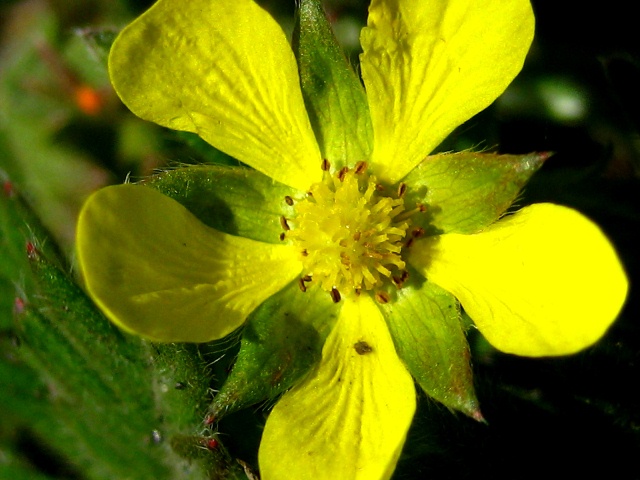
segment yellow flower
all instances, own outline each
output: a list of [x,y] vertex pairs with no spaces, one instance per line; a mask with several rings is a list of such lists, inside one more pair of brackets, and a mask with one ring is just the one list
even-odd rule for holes
[[[88,199],[78,222],[78,259],[89,293],[110,319],[124,329],[157,341],[205,342],[226,336],[259,311],[273,312],[290,305],[296,322],[305,323],[323,343],[321,358],[300,382],[282,396],[267,419],[259,454],[261,478],[389,478],[393,472],[415,409],[414,378],[431,396],[480,419],[471,386],[468,353],[454,295],[490,343],[502,351],[529,356],[564,355],[597,342],[617,315],[626,297],[627,279],[612,247],[597,226],[570,208],[548,204],[534,205],[500,218],[544,156],[519,157],[467,154],[426,156],[456,127],[489,105],[519,72],[533,37],[534,21],[529,0],[373,0],[362,36],[361,70],[367,97],[352,72],[300,55],[303,92],[296,59],[276,22],[251,0],[161,0],[122,32],[113,47],[109,63],[113,84],[125,104],[138,116],[176,130],[194,132],[212,145],[254,168],[193,167],[203,177],[188,176],[183,199],[206,183],[214,195],[208,207],[196,213],[210,219],[207,226],[182,205],[146,186],[124,185],[105,188]],[[335,83],[313,78],[314,67],[336,75]],[[302,10],[317,8],[305,0]]]

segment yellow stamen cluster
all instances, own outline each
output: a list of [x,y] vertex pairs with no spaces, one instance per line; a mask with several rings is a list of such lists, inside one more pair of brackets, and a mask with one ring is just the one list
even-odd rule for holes
[[313,185],[306,199],[295,204],[296,217],[290,221],[291,229],[285,234],[300,250],[305,268],[303,286],[305,281],[317,282],[323,289],[334,295],[355,293],[380,287],[385,279],[392,279],[393,270],[402,277],[405,264],[401,256],[402,243],[410,224],[402,196],[405,192],[395,192],[388,197],[377,183],[376,178],[365,173],[367,165],[361,162],[352,169],[344,168],[330,176],[327,171],[323,182]]

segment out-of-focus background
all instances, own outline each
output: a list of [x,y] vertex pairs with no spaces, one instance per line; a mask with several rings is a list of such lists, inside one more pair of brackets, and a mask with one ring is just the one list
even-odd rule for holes
[[[536,38],[523,72],[496,103],[453,133],[441,149],[489,148],[505,153],[556,152],[524,191],[520,204],[547,201],[572,206],[595,220],[615,243],[631,279],[630,297],[620,318],[601,342],[584,352],[565,358],[530,360],[497,353],[478,337],[471,335],[477,390],[487,425],[476,423],[421,397],[419,411],[394,478],[531,478],[550,475],[592,476],[599,469],[612,478],[640,478],[636,457],[640,447],[640,320],[635,285],[640,267],[636,253],[640,240],[640,46],[636,16],[631,3],[620,0],[595,3],[532,1],[537,18]],[[172,132],[134,118],[119,102],[109,84],[105,66],[107,48],[115,33],[153,2],[126,0],[0,0],[0,179],[5,197],[18,190],[37,212],[64,253],[72,255],[75,218],[86,195],[102,186],[144,176],[173,163],[228,161],[193,136]],[[23,279],[4,274],[3,236],[0,231],[0,429],[0,477],[12,471],[12,478],[97,478],[82,471],[69,451],[60,452],[40,428],[33,429],[29,421],[41,413],[16,409],[29,387],[15,385],[27,381],[20,359],[10,353],[17,342],[14,317]],[[351,60],[357,62],[359,31],[366,19],[366,0],[330,0],[324,5]],[[247,458],[255,448],[262,410],[241,412],[224,434],[232,456]],[[288,31],[293,26],[294,1],[273,0],[261,2]],[[244,442],[244,428],[253,431]],[[97,430],[102,418],[95,418]]]

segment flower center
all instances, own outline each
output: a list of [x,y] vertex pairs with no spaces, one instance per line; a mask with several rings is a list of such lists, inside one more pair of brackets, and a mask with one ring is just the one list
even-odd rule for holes
[[[338,302],[343,294],[359,294],[363,290],[375,290],[376,300],[386,303],[390,297],[384,289],[386,283],[392,282],[399,288],[408,277],[405,262],[402,257],[402,250],[412,238],[421,233],[422,229],[415,229],[409,233],[412,215],[418,211],[423,211],[424,207],[420,206],[412,211],[406,212],[403,197],[407,186],[403,183],[391,194],[377,182],[376,177],[366,173],[367,167],[366,162],[358,162],[352,170],[346,167],[330,175],[328,162],[324,161],[322,166],[326,173],[322,182],[313,185],[304,200],[297,202],[295,208],[296,216],[291,221],[281,218],[286,235],[301,252],[305,270],[299,286],[305,292],[307,283],[312,281],[330,294],[334,301]],[[291,198],[287,197],[287,203],[293,203]]]

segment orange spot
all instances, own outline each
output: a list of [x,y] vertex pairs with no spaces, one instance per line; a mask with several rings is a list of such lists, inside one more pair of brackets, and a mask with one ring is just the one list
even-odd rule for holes
[[75,101],[79,109],[84,113],[91,116],[97,115],[102,110],[103,102],[101,95],[92,87],[85,85],[81,85],[75,88]]

